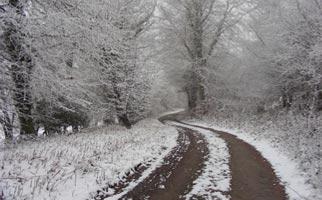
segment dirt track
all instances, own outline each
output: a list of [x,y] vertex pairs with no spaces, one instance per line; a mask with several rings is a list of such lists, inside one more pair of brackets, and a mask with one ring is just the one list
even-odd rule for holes
[[232,177],[231,186],[231,190],[230,195],[232,200],[286,200],[287,198],[284,187],[279,183],[279,180],[275,174],[269,162],[261,156],[261,154],[252,146],[230,134],[225,132],[220,132],[206,127],[196,126],[195,127],[201,128],[215,132],[219,134],[221,138],[227,142],[229,148],[230,158],[230,166]]
[[[178,144],[164,159],[163,164],[157,168],[144,180],[134,187],[135,188],[123,196],[119,199],[124,199],[142,200],[146,199],[157,200],[174,200],[185,199],[184,195],[190,191],[193,185],[193,181],[197,179],[202,172],[208,152],[207,142],[201,134],[189,128],[177,127],[179,131]],[[230,159],[229,164],[232,176],[231,185],[231,190],[229,194],[232,200],[287,200],[284,188],[280,183],[269,162],[267,162],[255,148],[232,135],[228,133],[217,131],[206,127],[194,126],[212,131],[219,134],[221,138],[225,140],[229,147]],[[141,173],[146,168],[141,168],[136,174],[131,175],[130,179],[135,179],[139,177]],[[122,185],[127,186],[127,183],[123,183],[118,186],[118,191],[122,192]],[[94,197],[96,199],[104,199],[109,196],[102,195]],[[200,197],[195,197],[192,199],[204,199]]]
[[184,195],[188,193],[191,189],[193,181],[202,173],[203,164],[208,151],[206,142],[202,135],[189,129],[183,129],[179,128],[180,134],[178,141],[179,145],[172,151],[170,155],[165,158],[163,165],[158,168],[146,179],[121,199],[128,199],[139,200],[143,199],[160,200],[171,200],[184,199]]
[[[177,141],[177,145],[163,160],[162,165],[155,169],[146,179],[141,182],[132,190],[120,198],[126,200],[130,199],[137,200],[149,199],[154,200],[173,200],[184,199],[184,195],[190,191],[193,185],[193,181],[202,173],[202,169],[204,166],[204,162],[208,153],[207,143],[202,135],[192,130],[178,127],[179,135]],[[127,181],[116,184],[103,189],[104,192],[112,189],[118,194],[122,193],[125,188],[132,182],[139,178],[142,174],[142,170],[147,170],[143,165],[134,173],[125,178]],[[105,194],[99,191],[94,198],[96,200],[102,200],[109,197],[112,197],[113,195]]]

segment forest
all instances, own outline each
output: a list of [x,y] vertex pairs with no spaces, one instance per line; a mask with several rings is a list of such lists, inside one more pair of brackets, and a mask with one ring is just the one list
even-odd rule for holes
[[[26,200],[111,199],[193,199],[272,200],[279,199],[302,200],[322,200],[322,0],[0,0],[0,200],[22,199]],[[259,170],[265,169],[270,171],[258,171],[268,177],[262,182],[255,172],[250,172],[249,178],[240,178],[235,169],[247,174],[247,166],[242,160],[255,162]],[[180,168],[191,169],[190,174],[179,174]],[[259,156],[259,160],[253,160],[248,151]],[[249,185],[249,189],[241,190],[238,184]],[[179,185],[172,191],[168,186]],[[167,178],[156,180],[159,175]],[[251,186],[258,182],[263,186]],[[264,182],[269,179],[276,182]]]

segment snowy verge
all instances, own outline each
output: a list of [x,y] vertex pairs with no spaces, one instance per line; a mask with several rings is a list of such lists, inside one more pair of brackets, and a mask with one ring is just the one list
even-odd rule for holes
[[211,123],[196,121],[190,121],[186,123],[194,125],[209,127],[219,131],[227,132],[236,136],[240,139],[250,144],[256,148],[262,155],[266,159],[271,163],[277,175],[280,179],[285,188],[290,200],[309,200],[313,199],[318,200],[322,200],[322,196],[312,185],[308,184],[309,181],[306,174],[299,168],[297,163],[287,157],[285,154],[275,147],[268,141],[264,139],[256,139],[248,133],[238,129],[234,129],[216,125],[212,121]]
[[66,135],[51,137],[38,141],[27,141],[12,147],[2,147],[0,153],[0,187],[5,199],[9,200],[13,199],[56,200],[85,199],[90,198],[91,194],[104,187],[108,184],[112,184],[118,182],[130,169],[139,164],[148,162],[153,166],[151,162],[163,155],[167,154],[176,144],[176,140],[178,135],[176,129],[162,124],[158,120],[148,119],[140,122],[130,130],[117,126],[110,126],[90,132],[85,132],[68,136]]
[[231,178],[229,166],[229,160],[230,156],[229,154],[229,150],[226,143],[223,139],[219,138],[217,134],[207,130],[179,123],[173,122],[166,122],[169,124],[188,128],[196,131],[202,134],[205,138],[208,144],[209,152],[208,158],[205,163],[202,174],[195,181],[192,190],[186,195],[186,199],[193,199],[192,197],[196,196],[201,197],[205,199],[217,199],[226,200],[230,199],[230,197],[223,195],[230,191],[230,184]]
[[158,157],[149,167],[149,168],[145,170],[142,174],[139,179],[135,180],[132,182],[120,193],[104,199],[105,200],[117,200],[121,198],[129,192],[133,190],[138,184],[142,182],[147,178],[148,178],[153,171],[162,166],[164,162],[164,158],[169,154],[171,149],[168,150],[170,151],[165,151],[160,155]]

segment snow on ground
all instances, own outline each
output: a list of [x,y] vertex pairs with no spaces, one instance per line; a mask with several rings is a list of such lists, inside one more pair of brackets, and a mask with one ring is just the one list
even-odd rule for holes
[[194,181],[194,185],[192,190],[186,195],[186,199],[191,199],[195,195],[203,197],[205,199],[217,199],[226,200],[231,199],[222,193],[227,192],[230,190],[230,183],[231,177],[229,167],[229,160],[230,156],[228,147],[224,140],[218,137],[218,135],[210,131],[174,122],[167,122],[170,124],[189,128],[198,132],[204,135],[206,140],[208,144],[209,152],[209,156],[205,164],[202,174]]
[[4,130],[2,124],[0,124],[0,142],[5,139],[5,135]]
[[143,172],[139,179],[135,180],[135,181],[130,183],[129,186],[124,189],[123,192],[120,193],[104,199],[107,200],[117,200],[121,198],[121,197],[125,195],[132,190],[140,183],[150,176],[150,175],[153,171],[159,167],[161,167],[164,163],[164,158],[171,152],[167,151],[164,151],[154,162],[150,167]]
[[117,126],[111,126],[98,129],[77,134],[49,137],[35,141],[26,141],[16,145],[1,147],[0,156],[0,198],[2,191],[6,200],[14,199],[55,200],[85,199],[90,198],[90,193],[94,193],[109,183],[113,183],[117,182],[132,168],[141,163],[146,163],[170,152],[175,145],[178,134],[175,128],[163,125],[156,120],[151,119],[142,121],[136,125],[130,130]]
[[176,114],[180,113],[186,110],[187,109],[181,108],[175,108],[177,109],[173,109],[172,111],[165,112],[160,115],[159,118],[165,116],[169,115]]
[[39,127],[37,133],[38,138],[39,137],[44,135],[45,133],[45,128],[43,127]]
[[246,132],[238,129],[233,129],[222,126],[214,125],[216,123],[197,122],[189,121],[190,125],[191,124],[208,127],[212,128],[216,130],[226,132],[235,135],[240,139],[254,146],[262,155],[265,158],[271,163],[278,177],[281,179],[282,183],[285,187],[290,200],[322,200],[322,194],[319,194],[319,191],[311,185],[307,183],[309,183],[308,176],[299,168],[297,163],[290,159],[282,152],[278,149],[273,146],[272,143],[264,139],[255,138]]

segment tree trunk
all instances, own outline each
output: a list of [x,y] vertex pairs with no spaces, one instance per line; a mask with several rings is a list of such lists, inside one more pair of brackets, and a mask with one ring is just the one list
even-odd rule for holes
[[206,97],[204,85],[203,71],[206,66],[206,59],[204,58],[203,43],[203,25],[202,20],[203,16],[202,1],[192,1],[191,4],[192,8],[187,10],[187,17],[188,23],[190,27],[191,33],[191,48],[192,56],[191,54],[192,62],[192,73],[191,77],[190,90],[188,94],[189,100],[189,106],[190,110],[194,112],[198,109],[202,109],[202,105],[204,102]]
[[127,115],[128,114],[124,114],[118,117],[119,118],[119,122],[120,120],[124,126],[129,129],[133,126],[132,125]]
[[8,111],[7,113],[7,110],[3,110],[4,119],[3,122],[3,127],[5,135],[5,138],[9,140],[13,138],[13,128],[14,114],[11,121]]
[[[19,119],[21,127],[21,133],[24,134],[31,134],[35,133],[33,120],[32,117],[32,110],[33,106],[32,101],[30,83],[31,69],[28,69],[30,67],[24,66],[20,67],[14,66],[13,65],[11,71],[15,87],[15,89],[13,97],[15,102],[15,105],[18,111]],[[28,68],[26,72],[24,68]],[[23,73],[28,73],[26,75]]]
[[193,74],[189,84],[186,88],[186,90],[188,98],[188,106],[191,113],[197,114],[196,112],[200,113],[198,114],[203,114],[205,113],[204,108],[205,110],[204,106],[206,98],[206,95],[204,86],[203,81],[200,76],[200,74],[194,73]]
[[[21,128],[21,134],[35,134],[33,119],[32,118],[32,107],[33,109],[31,89],[30,85],[32,69],[31,59],[22,46],[21,41],[23,36],[19,31],[17,26],[9,22],[7,25],[7,29],[4,35],[6,47],[7,51],[10,56],[10,60],[12,64],[10,68],[12,79],[14,83],[13,95],[13,99],[18,112],[18,117],[20,122]],[[16,10],[17,14],[21,15],[22,11],[22,7],[20,4],[19,0],[10,0],[10,5]],[[19,21],[16,22],[19,24]]]

